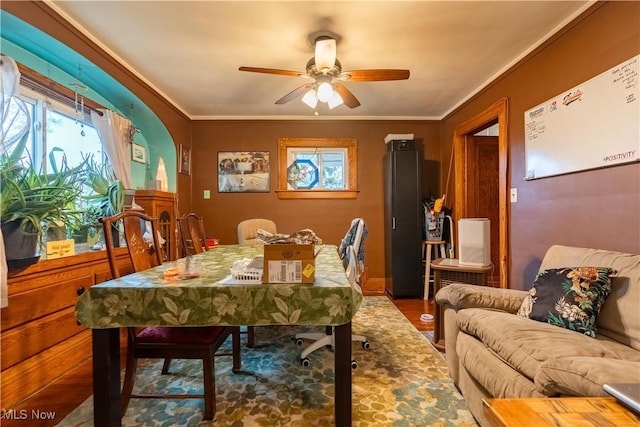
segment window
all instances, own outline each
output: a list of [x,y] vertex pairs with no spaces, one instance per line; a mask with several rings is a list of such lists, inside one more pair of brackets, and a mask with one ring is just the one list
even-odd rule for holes
[[281,138],[278,142],[278,168],[279,172],[278,181],[278,197],[282,199],[307,198],[357,198],[357,145],[355,139],[285,138]]
[[288,189],[311,189],[334,190],[342,190],[347,189],[348,165],[345,161],[347,158],[347,149],[339,149],[315,147],[311,148],[293,147],[287,149],[287,154],[289,166],[287,172]]
[[[84,246],[76,246],[76,253],[86,250],[99,239],[95,231],[99,229],[97,218],[103,213],[98,199],[88,200],[82,196],[97,193],[93,185],[85,185],[84,176],[77,166],[82,167],[82,171],[87,171],[92,168],[105,166],[106,171],[110,166],[97,131],[91,122],[90,111],[86,104],[91,103],[92,110],[100,107],[94,103],[83,99],[82,96],[38,74],[19,65],[21,76],[19,90],[16,95],[17,102],[13,101],[3,124],[4,130],[8,130],[9,138],[2,142],[9,153],[15,150],[18,137],[26,131],[27,135],[21,162],[27,168],[34,171],[36,175],[53,173],[72,168],[74,182],[83,192],[79,194],[70,187],[70,196],[76,197],[75,201],[66,199],[62,208],[71,213],[45,217],[42,227],[47,231],[45,240],[54,240],[62,238],[72,238]],[[66,233],[50,228],[50,221],[56,218],[61,219],[66,227]],[[91,156],[91,164],[84,163]]]
[[49,99],[44,95],[21,86],[19,95],[27,104],[31,116],[30,143],[28,150],[34,163],[31,167],[46,172],[51,172],[51,166],[49,162],[49,153],[55,148],[62,150],[55,153],[56,161],[60,164],[63,152],[70,167],[78,165],[82,162],[83,156],[93,155],[97,162],[102,162],[106,160],[101,143],[96,130],[90,122],[90,116],[84,112],[77,112],[71,107],[56,100]]

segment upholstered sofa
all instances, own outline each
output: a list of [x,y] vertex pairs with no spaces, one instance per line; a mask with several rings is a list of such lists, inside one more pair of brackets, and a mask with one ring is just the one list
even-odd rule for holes
[[[571,267],[609,267],[617,271],[610,273],[610,291],[596,317],[595,338],[581,332],[527,317],[522,311],[524,300],[531,297],[530,292],[511,289],[502,289],[456,283],[444,287],[436,294],[436,301],[443,306],[444,312],[446,358],[450,375],[460,390],[480,425],[489,425],[483,414],[482,399],[570,396],[606,396],[602,388],[603,383],[628,382],[640,382],[640,256],[604,250],[580,248],[555,245],[548,250],[540,266],[540,272],[562,271]],[[538,280],[538,276],[521,288],[528,289]]]

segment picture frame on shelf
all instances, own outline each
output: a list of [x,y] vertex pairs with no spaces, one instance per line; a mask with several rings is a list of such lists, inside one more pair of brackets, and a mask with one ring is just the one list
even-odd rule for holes
[[218,153],[218,191],[221,193],[231,193],[270,192],[270,153],[267,151],[244,151],[238,152],[224,151]]
[[132,159],[134,162],[146,164],[147,162],[146,149],[144,146],[134,143],[132,143],[131,148],[131,155]]
[[181,174],[190,175],[191,173],[191,147],[183,146],[185,145],[180,144],[180,150],[179,152],[180,156],[179,171]]

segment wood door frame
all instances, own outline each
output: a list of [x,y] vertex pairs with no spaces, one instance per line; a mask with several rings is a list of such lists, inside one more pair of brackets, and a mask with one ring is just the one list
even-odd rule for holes
[[510,180],[508,174],[508,99],[504,97],[479,114],[456,126],[453,137],[453,153],[455,160],[454,178],[455,184],[455,196],[453,212],[454,222],[466,216],[466,203],[468,186],[466,165],[467,161],[467,136],[472,135],[483,128],[497,121],[498,125],[499,175],[498,181],[499,203],[499,232],[500,240],[499,244],[500,254],[499,279],[501,288],[506,288],[510,265],[509,254],[509,190]]

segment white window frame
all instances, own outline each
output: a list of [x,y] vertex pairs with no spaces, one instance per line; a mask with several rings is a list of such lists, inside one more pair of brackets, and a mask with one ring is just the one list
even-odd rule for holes
[[[28,150],[34,163],[33,167],[37,170],[43,170],[48,173],[48,159],[46,156],[56,144],[55,141],[47,141],[46,117],[47,111],[52,111],[65,116],[73,120],[75,116],[75,110],[71,107],[62,102],[50,99],[45,95],[24,86],[20,85],[19,94],[18,96],[30,105],[35,105],[34,112],[34,117],[31,118],[31,127],[30,131],[32,135]],[[96,129],[93,125],[89,114],[84,114],[84,126]],[[101,158],[96,160],[102,162],[108,161],[106,158],[106,154],[103,147],[101,154]]]

